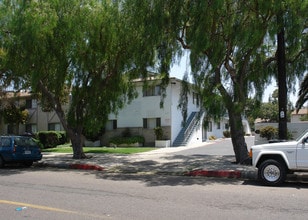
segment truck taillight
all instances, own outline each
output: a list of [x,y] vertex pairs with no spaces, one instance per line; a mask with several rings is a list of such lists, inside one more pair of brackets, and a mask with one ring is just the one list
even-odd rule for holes
[[252,158],[252,149],[250,149],[249,153],[249,157]]

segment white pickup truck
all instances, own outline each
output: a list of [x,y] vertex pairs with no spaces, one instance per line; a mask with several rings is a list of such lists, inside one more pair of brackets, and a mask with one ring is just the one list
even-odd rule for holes
[[258,178],[266,185],[278,185],[284,182],[288,173],[301,172],[308,172],[308,129],[294,141],[282,142],[265,144],[252,146],[250,150],[250,155],[252,159],[252,165],[258,168]]

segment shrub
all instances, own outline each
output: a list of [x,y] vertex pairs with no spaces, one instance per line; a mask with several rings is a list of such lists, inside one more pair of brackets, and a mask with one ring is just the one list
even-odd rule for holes
[[213,135],[212,134],[209,138],[209,140],[216,140],[216,137]]
[[226,130],[227,131],[223,131],[223,134],[225,138],[230,138],[231,136],[231,135],[230,131]]
[[260,129],[260,137],[264,138],[268,138],[266,139],[269,140],[276,138],[274,137],[277,137],[278,131],[278,129],[272,126],[267,126]]
[[155,137],[156,135],[156,140],[162,140],[163,138],[163,129],[160,127],[156,127],[155,129],[154,127]]
[[144,137],[142,136],[136,136],[126,137],[122,137],[116,136],[118,137],[114,137],[109,140],[110,143],[117,145],[123,144],[127,144],[128,145],[133,144],[138,142],[139,143],[144,143]]
[[129,128],[126,128],[122,133],[122,137],[131,137],[132,136]]
[[37,133],[37,138],[43,146],[43,148],[52,148],[56,147],[56,146],[61,144],[65,144],[67,139],[66,137],[66,133],[62,131],[41,131]]

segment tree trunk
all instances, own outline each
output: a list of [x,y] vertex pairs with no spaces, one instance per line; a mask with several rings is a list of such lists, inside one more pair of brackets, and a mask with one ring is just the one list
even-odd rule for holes
[[249,164],[250,159],[248,154],[247,145],[245,141],[244,134],[244,132],[242,122],[242,118],[240,113],[236,113],[235,111],[229,110],[229,120],[231,135],[232,142],[235,155],[236,159],[236,163],[245,164]]
[[73,150],[73,159],[83,159],[87,158],[87,157],[83,151],[83,135],[79,132],[75,132],[72,130],[67,132],[71,141]]
[[[277,54],[278,80],[278,84],[279,98],[278,96],[279,108],[279,139],[283,140],[287,140],[287,88],[286,81],[285,50],[284,28],[282,27],[280,31],[277,35]],[[278,16],[277,14],[277,24],[283,26],[283,16],[279,14]]]
[[54,97],[54,95],[45,87],[43,82],[40,80],[38,85],[41,90],[41,91],[49,100],[52,103],[53,109],[56,113],[60,120],[62,125],[67,133],[68,136],[71,141],[73,150],[73,159],[82,159],[87,158],[83,151],[83,140],[82,129],[83,128],[79,127],[75,129],[68,125],[68,123],[66,119],[64,111],[63,111],[61,103],[59,99]]

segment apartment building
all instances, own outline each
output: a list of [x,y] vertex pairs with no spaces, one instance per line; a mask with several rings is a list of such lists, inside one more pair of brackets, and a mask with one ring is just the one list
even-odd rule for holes
[[[128,104],[116,114],[110,114],[102,137],[100,141],[101,145],[107,145],[111,137],[118,136],[128,131],[132,135],[141,135],[145,137],[145,145],[149,146],[153,146],[155,139],[154,127],[161,127],[163,130],[163,139],[169,140],[171,146],[184,146],[195,143],[200,143],[207,140],[211,136],[218,138],[223,137],[223,131],[228,130],[228,118],[224,118],[219,122],[210,122],[209,126],[205,130],[203,123],[204,112],[200,111],[200,96],[192,90],[188,95],[187,112],[187,119],[184,128],[181,110],[178,106],[181,92],[182,81],[176,78],[170,78],[169,83],[165,89],[166,95],[164,99],[163,106],[160,106],[162,88],[159,80],[152,78],[147,81],[148,85],[146,89],[144,89],[142,80],[135,80],[138,97]],[[26,124],[12,125],[4,124],[3,120],[0,121],[0,129],[1,133],[5,134],[14,132],[19,134],[28,133],[34,133],[38,131],[49,130],[64,130],[55,112],[44,112],[41,107],[39,101],[30,92],[24,91],[17,93],[7,93],[5,100],[13,101],[18,106],[25,106],[29,113],[29,117]]]
[[1,107],[4,108],[8,105],[12,104],[19,108],[25,109],[28,113],[28,118],[25,124],[5,124],[3,119],[4,118],[0,117],[0,130],[1,134],[16,134],[35,133],[38,131],[54,130],[58,131],[63,130],[62,126],[59,119],[54,111],[48,112],[44,111],[39,104],[39,102],[31,92],[23,90],[18,92],[7,92],[2,96],[1,101]]

